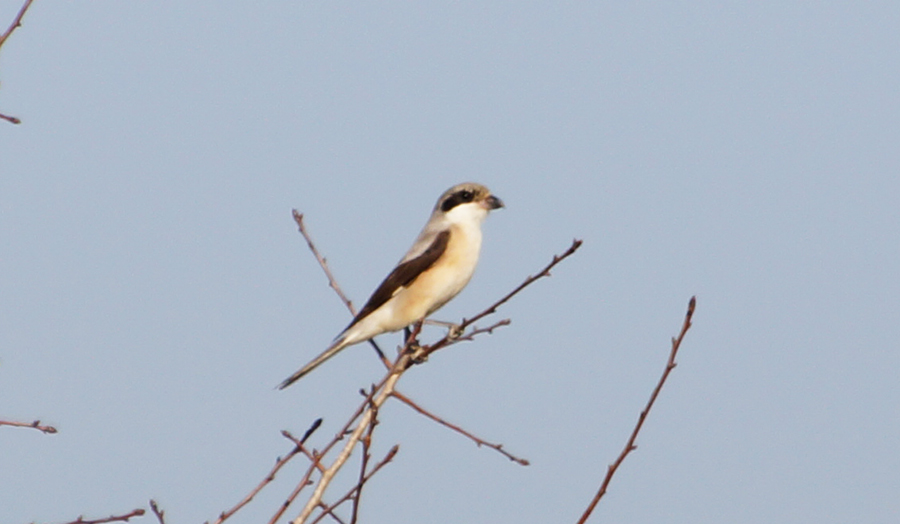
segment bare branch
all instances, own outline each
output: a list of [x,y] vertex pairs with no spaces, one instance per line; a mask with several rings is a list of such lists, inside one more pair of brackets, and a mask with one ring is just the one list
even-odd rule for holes
[[[303,214],[294,209],[292,212],[294,219],[298,226],[299,231],[306,241],[309,248],[315,257],[326,276],[328,280],[329,285],[336,293],[348,309],[353,317],[358,313],[352,303],[343,292],[330,270],[326,260],[319,252],[305,226]],[[383,352],[378,346],[374,339],[370,339],[369,342],[387,369],[390,369],[390,364]]]
[[604,495],[612,478],[629,453],[636,449],[635,441],[648,415],[671,371],[677,366],[675,359],[682,341],[690,327],[696,304],[696,297],[692,297],[689,302],[685,318],[679,335],[672,339],[672,346],[666,366],[659,381],[654,389],[631,434],[624,448],[614,463],[610,465],[598,491],[577,523],[584,524],[589,517],[599,501]]
[[421,407],[410,398],[395,390],[391,395],[415,410],[438,423],[463,435],[475,442],[479,447],[483,446],[491,448],[502,454],[512,461],[524,466],[530,465],[529,461],[515,456],[504,450],[502,444],[496,444],[486,441],[451,423],[444,420]]
[[21,23],[24,16],[26,12],[34,0],[26,0],[24,4],[20,9],[16,17],[8,28],[0,37],[0,47],[2,47],[5,42],[13,32],[16,29],[22,25]]
[[351,301],[345,295],[335,279],[328,266],[325,258],[318,251],[307,230],[303,221],[304,215],[295,209],[292,212],[294,219],[298,226],[299,231],[306,241],[310,249],[327,277],[330,287],[334,290],[353,316],[356,316],[357,312]]
[[375,410],[379,409],[391,394],[397,382],[401,377],[411,357],[408,351],[404,351],[386,378],[382,385],[376,386],[374,390],[379,392],[375,398],[368,402],[368,406],[363,413],[359,423],[348,438],[346,444],[330,467],[326,469],[308,502],[298,517],[294,519],[293,524],[303,524],[319,504],[324,493],[334,476],[349,458],[353,449],[359,441],[362,435],[372,421]]
[[[572,244],[565,252],[560,255],[555,255],[550,263],[546,266],[536,275],[527,277],[518,287],[480,313],[469,319],[463,319],[459,326],[459,330],[463,330],[477,321],[491,314],[495,313],[497,309],[525,288],[541,278],[550,276],[550,270],[559,263],[573,254],[579,249],[582,244],[582,240],[574,239]],[[435,343],[423,349],[425,357],[436,351],[453,343],[454,338],[449,334]]]
[[[399,450],[399,445],[396,445],[391,448],[383,459],[377,463],[369,473],[367,473],[362,483],[368,482],[380,469],[392,461]],[[337,501],[329,507],[329,511],[333,509],[350,499],[357,492],[361,485],[361,483],[359,483],[355,486]],[[321,520],[328,513],[323,513],[310,523],[315,524]]]
[[[507,326],[511,324],[511,319],[503,319],[485,328],[479,328],[474,325],[472,330],[455,337],[451,335],[448,342],[445,343],[440,349],[462,342],[473,341],[476,336],[485,333],[491,335],[496,328]],[[427,354],[429,354],[434,351],[428,351]]]
[[[311,484],[310,480],[313,473],[317,468],[320,472],[324,471],[322,466],[319,461],[346,436],[354,422],[360,417],[369,405],[368,401],[364,401],[326,447],[320,452],[313,452],[314,461],[308,468],[304,476],[292,492],[282,504],[270,520],[268,524],[275,524],[294,501],[303,488]],[[388,377],[385,377],[380,383],[375,386],[376,391],[384,385]]]
[[305,443],[308,439],[321,425],[324,419],[320,418],[317,418],[313,423],[306,431],[298,444],[301,445]]
[[305,442],[311,435],[322,423],[323,419],[319,418],[314,421],[313,425],[306,431],[301,439],[298,439],[292,435],[289,431],[285,430],[281,431],[283,436],[295,443],[300,452],[304,454],[311,461],[311,465],[323,472],[324,468],[319,462],[320,458],[316,453],[310,451],[304,446]]
[[358,517],[359,502],[363,487],[366,481],[366,471],[368,466],[368,462],[371,456],[370,451],[373,433],[378,423],[378,411],[372,402],[375,391],[373,386],[371,391],[366,396],[373,413],[371,422],[368,427],[366,434],[361,441],[363,447],[359,476],[355,493],[352,497],[352,502],[351,524],[356,524]]
[[339,524],[347,524],[333,511],[334,507],[327,504],[323,502],[320,502],[317,507],[323,511],[317,519],[318,521],[327,516]]
[[[503,450],[502,445],[490,443],[428,412],[404,395],[394,394],[396,385],[406,370],[415,362],[437,350],[460,341],[471,340],[477,335],[484,333],[491,334],[495,328],[509,325],[509,319],[500,320],[486,328],[474,327],[475,322],[494,312],[526,287],[539,279],[550,275],[550,270],[578,249],[582,242],[576,239],[564,253],[554,256],[552,261],[535,276],[530,276],[514,290],[471,319],[464,319],[459,329],[455,329],[430,346],[420,347],[416,340],[422,329],[422,322],[417,322],[410,333],[408,329],[404,345],[395,361],[391,362],[382,356],[382,360],[388,368],[388,372],[379,383],[373,386],[364,401],[343,428],[321,452],[314,451],[309,455],[312,463],[299,483],[270,520],[270,524],[277,522],[296,498],[301,490],[312,483],[311,478],[316,470],[321,473],[314,490],[301,512],[292,522],[296,524],[306,523],[317,509],[323,510],[316,518],[316,522],[328,516],[341,521],[332,511],[339,505],[352,499],[354,503],[352,523],[357,521],[359,495],[366,481],[382,466],[391,460],[396,450],[396,446],[381,463],[367,473],[370,443],[377,420],[377,412],[390,396],[396,396],[420,412],[473,440],[478,445],[491,447],[511,460],[526,466],[527,460],[516,457]],[[358,482],[345,496],[332,505],[323,504],[323,495],[337,473],[346,463],[356,446],[361,443],[363,448],[363,455]],[[324,258],[319,252],[311,238],[303,221],[303,215],[294,210],[293,215],[300,231],[325,274],[329,283],[350,311],[355,314],[352,304],[342,292]],[[341,441],[345,441],[341,450],[328,467],[323,467],[319,462]],[[465,328],[473,327],[467,334]]]
[[571,246],[561,255],[555,255],[550,263],[536,275],[527,277],[523,283],[484,311],[475,316],[470,319],[464,319],[460,325],[461,329],[466,327],[486,316],[495,313],[497,309],[525,288],[534,282],[542,278],[551,276],[550,270],[559,263],[573,254],[581,247],[583,241],[578,239],[574,239]]
[[38,430],[46,434],[53,434],[57,433],[57,429],[52,426],[41,425],[40,420],[36,420],[29,423],[25,422],[9,421],[0,420],[0,426],[9,426],[16,427],[33,428]]
[[285,501],[281,505],[275,515],[270,519],[269,524],[275,524],[297,497],[302,489],[312,483],[310,479],[318,464],[318,461],[317,461],[309,467],[299,483]]
[[144,509],[138,508],[127,514],[116,516],[114,515],[106,518],[94,520],[86,520],[81,516],[76,520],[66,524],[103,524],[115,522],[128,522],[130,518],[142,516],[147,512]]
[[367,405],[373,409],[373,418],[367,429],[365,436],[360,439],[363,449],[359,479],[356,485],[335,503],[327,504],[320,501],[317,507],[323,511],[313,520],[312,524],[318,523],[328,515],[338,522],[344,522],[333,512],[336,508],[351,499],[353,503],[351,519],[351,524],[356,524],[358,517],[359,498],[363,487],[373,475],[392,459],[399,447],[395,445],[389,452],[386,457],[375,466],[371,472],[366,472],[370,458],[369,451],[374,430],[378,423],[377,416],[377,409],[372,402],[373,396],[377,390],[373,384],[371,391],[359,390],[366,399]]
[[[0,37],[0,49],[6,41],[16,29],[22,25],[22,20],[26,12],[29,8],[33,1],[34,0],[26,0],[13,21],[7,29]],[[0,118],[14,124],[20,124],[21,120],[16,117],[3,114],[0,114]]]
[[[317,469],[324,472],[324,467],[319,462],[321,457],[307,449],[304,445],[302,440],[295,437],[289,432],[286,430],[282,430],[282,435],[296,444],[299,451],[307,457]],[[322,420],[321,418],[316,420]]]
[[[306,454],[312,458],[312,455],[303,447],[303,442],[311,436],[321,425],[322,419],[316,419],[300,440],[296,439],[286,431],[281,432],[283,435],[291,440],[295,443],[295,448],[285,456],[277,459],[275,465],[261,482],[237,504],[232,508],[221,513],[214,524],[220,524],[245,506],[267,485],[272,482],[280,469],[296,455],[301,452]],[[151,501],[151,508],[155,507],[153,501]]]
[[164,516],[165,512],[159,508],[157,503],[155,500],[151,499],[149,502],[151,510],[158,520],[159,524],[165,524]]
[[13,116],[7,115],[0,113],[0,119],[6,120],[13,124],[20,124],[21,122],[22,121],[18,118]]
[[454,343],[462,341],[473,341],[475,336],[482,333],[493,334],[494,329],[507,326],[511,324],[511,319],[503,319],[486,328],[478,328],[473,326],[473,330],[460,336],[452,341]]

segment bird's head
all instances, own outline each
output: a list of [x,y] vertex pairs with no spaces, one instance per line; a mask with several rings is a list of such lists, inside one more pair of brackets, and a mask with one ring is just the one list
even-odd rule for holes
[[502,200],[492,194],[487,187],[477,183],[467,182],[452,187],[442,194],[435,207],[435,213],[441,213],[449,222],[459,222],[471,220],[482,221],[490,211],[504,207]]

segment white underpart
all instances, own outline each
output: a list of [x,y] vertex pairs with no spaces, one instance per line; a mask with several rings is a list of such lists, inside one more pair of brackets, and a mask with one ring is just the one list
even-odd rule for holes
[[476,231],[480,246],[481,232],[480,228],[488,213],[488,209],[481,203],[467,203],[458,205],[445,214],[439,208],[433,213],[428,222],[419,235],[413,245],[400,261],[400,263],[413,259],[423,253],[432,243],[437,235],[442,231],[449,229],[452,224],[463,228],[464,232]]
[[344,347],[369,339],[376,335],[401,329],[417,321],[436,310],[457,295],[471,279],[478,261],[482,240],[481,225],[488,213],[488,209],[481,203],[465,203],[457,206],[446,213],[439,210],[435,212],[413,246],[400,262],[404,262],[418,256],[429,247],[439,232],[450,229],[452,237],[446,252],[442,255],[442,259],[453,259],[452,266],[442,267],[441,261],[436,263],[433,272],[440,272],[427,281],[417,280],[412,286],[430,284],[419,309],[414,313],[408,308],[400,310],[405,293],[411,293],[410,289],[402,288],[387,302],[338,337],[339,345]]

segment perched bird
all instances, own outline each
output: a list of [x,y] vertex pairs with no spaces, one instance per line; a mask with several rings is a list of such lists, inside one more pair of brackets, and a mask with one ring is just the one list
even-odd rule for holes
[[348,346],[366,341],[378,335],[403,329],[433,313],[457,295],[467,284],[473,275],[479,256],[482,241],[481,224],[491,210],[503,207],[503,202],[482,185],[475,183],[462,183],[449,189],[441,195],[427,223],[410,249],[379,286],[349,325],[339,334],[325,351],[280,384],[279,389],[284,389]]

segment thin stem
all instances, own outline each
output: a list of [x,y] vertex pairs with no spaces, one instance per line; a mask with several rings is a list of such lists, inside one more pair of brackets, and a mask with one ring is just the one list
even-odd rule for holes
[[360,469],[356,492],[352,497],[352,511],[350,524],[357,524],[359,505],[363,487],[366,481],[366,472],[371,455],[370,451],[374,430],[378,423],[378,409],[370,402],[375,392],[373,388],[366,396],[370,403],[370,407],[373,411],[372,421],[369,425],[366,434],[361,440],[362,446],[362,457],[360,463]]
[[[295,446],[286,456],[278,458],[275,465],[257,486],[232,508],[221,513],[214,524],[220,524],[232,516],[249,503],[263,488],[274,480],[276,475],[283,466],[299,453],[304,453],[311,457],[308,451],[304,448],[303,443],[315,430],[319,428],[322,422],[322,418],[318,418],[313,423],[304,435],[303,439],[298,440],[293,438],[286,430],[282,432],[284,436],[294,442]],[[151,508],[155,507],[153,501],[151,501]]]
[[165,512],[159,508],[158,504],[155,500],[151,499],[149,502],[151,510],[157,518],[159,524],[165,524],[164,516]]
[[138,508],[126,514],[120,515],[114,515],[106,518],[94,520],[85,520],[81,516],[77,519],[65,524],[105,524],[115,522],[127,522],[132,518],[142,516],[147,512],[144,509]]
[[8,421],[0,420],[0,426],[6,425],[7,426],[17,427],[30,428],[36,429],[46,434],[54,434],[58,432],[56,428],[52,426],[41,425],[40,420],[36,420],[32,422],[26,422]]
[[502,444],[491,443],[476,436],[462,428],[443,419],[433,414],[420,406],[408,397],[395,390],[391,395],[406,404],[419,413],[446,427],[459,433],[470,439],[479,446],[485,446],[494,449],[512,461],[524,466],[530,465],[528,460],[517,457],[504,450]]
[[[380,408],[390,395],[403,372],[402,368],[396,368],[391,371],[378,396],[371,401],[370,407],[365,410],[359,423],[349,437],[342,451],[334,462],[323,474],[311,497],[298,517],[294,519],[293,524],[303,524],[319,504],[324,493],[334,476],[349,458],[353,449],[359,441],[362,435],[373,419],[374,411]],[[404,355],[398,360],[398,365],[410,356]]]
[[679,335],[672,339],[672,346],[666,366],[644,409],[640,414],[637,422],[625,446],[614,463],[608,467],[606,475],[594,497],[577,523],[584,524],[591,514],[599,501],[605,494],[614,474],[625,459],[636,447],[636,439],[646,419],[671,371],[677,366],[675,359],[683,338],[692,325],[691,321],[696,305],[696,297],[692,297],[689,302],[685,318]]
[[[6,41],[16,29],[22,25],[22,20],[26,12],[32,4],[33,0],[26,0],[11,24],[10,25],[5,32],[0,35],[0,48],[4,45]],[[0,118],[14,124],[20,124],[21,120],[16,117],[0,113]]]
[[[303,214],[294,209],[292,211],[293,217],[298,226],[299,231],[304,238],[308,246],[328,279],[329,286],[333,289],[348,309],[353,317],[356,317],[357,312],[352,303],[343,292],[332,273],[328,265],[325,257],[321,255],[306,228]],[[370,338],[369,342],[387,369],[390,369],[390,363],[383,352],[374,340]]]
[[0,37],[0,48],[13,32],[16,29],[22,25],[21,23],[24,16],[26,12],[34,0],[26,0],[24,4],[20,9],[16,17],[8,28]]
[[[373,467],[371,471],[367,473],[364,479],[364,482],[368,482],[379,470],[392,461],[399,450],[399,445],[394,445],[389,451],[383,459]],[[353,497],[360,487],[360,484],[357,484],[336,502],[327,508],[331,510]],[[323,513],[310,523],[315,524],[321,520],[328,513]]]
[[[478,320],[496,312],[499,307],[508,301],[528,286],[541,278],[550,276],[550,270],[559,263],[573,254],[579,249],[582,244],[581,240],[575,239],[570,247],[560,255],[555,255],[549,264],[542,269],[538,274],[532,276],[528,276],[519,286],[502,298],[478,314],[469,319],[463,319],[459,326],[459,330],[463,330]],[[448,335],[430,346],[423,348],[426,357],[435,351],[453,343],[454,337]]]

